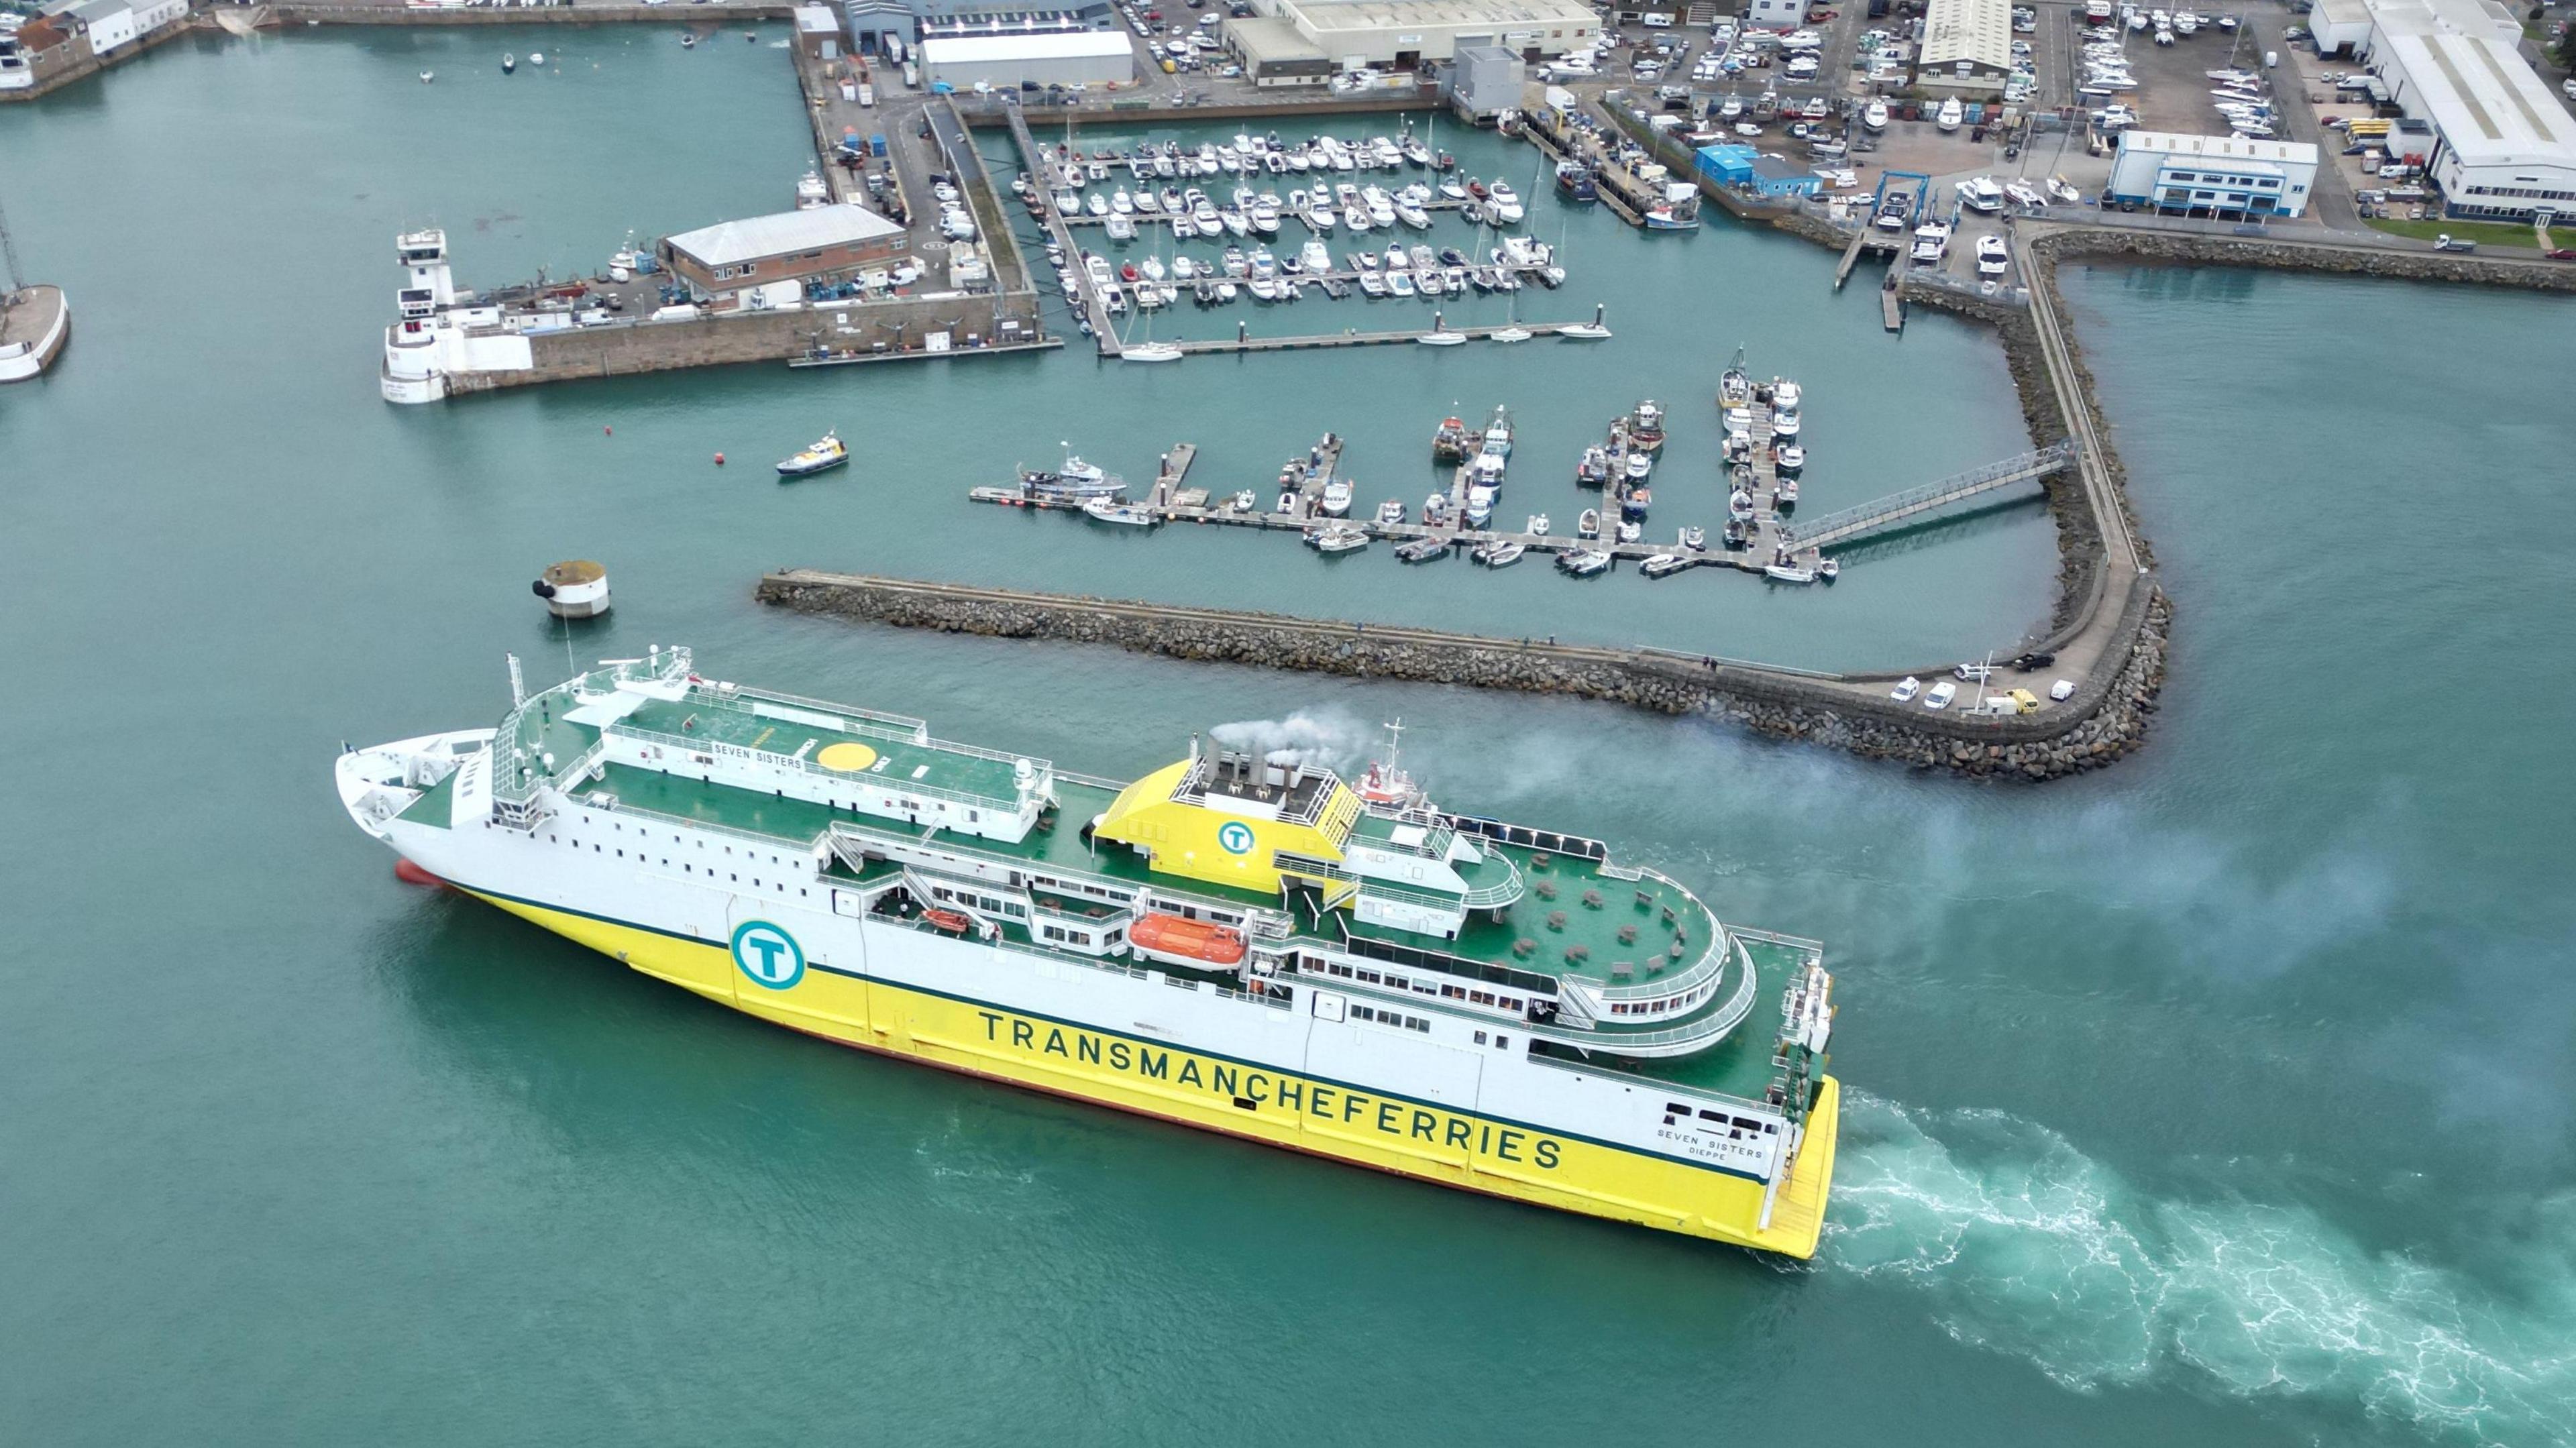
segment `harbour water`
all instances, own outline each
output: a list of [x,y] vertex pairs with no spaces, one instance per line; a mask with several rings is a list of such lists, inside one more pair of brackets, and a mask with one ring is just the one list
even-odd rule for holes
[[[1818,1442],[2554,1443],[2576,1437],[2575,927],[2562,752],[2576,669],[2544,633],[2568,597],[2570,304],[2530,296],[2220,272],[2070,271],[2065,283],[2179,613],[2173,676],[2150,749],[2111,771],[2038,790],[1977,788],[1617,709],[837,626],[752,605],[759,569],[797,563],[1534,632],[1635,639],[1812,665],[1898,661],[2017,633],[2046,608],[2050,539],[2035,509],[1993,513],[1858,560],[1834,591],[1414,569],[1205,528],[1136,539],[964,503],[963,488],[1074,445],[1137,478],[1182,436],[1256,485],[1326,427],[1351,435],[1353,473],[1427,492],[1429,424],[1508,400],[1537,459],[1563,459],[1638,394],[1675,407],[1675,460],[1711,451],[1705,389],[1738,342],[1807,383],[1825,507],[2017,448],[2002,366],[1978,333],[1920,314],[1900,341],[1879,334],[1870,297],[1828,298],[1829,254],[1725,228],[1648,242],[1576,217],[1565,307],[1609,301],[1617,340],[1566,362],[1536,346],[1104,368],[1085,358],[669,375],[394,410],[372,382],[399,227],[442,220],[470,280],[588,266],[621,238],[784,203],[806,145],[775,38],[680,50],[666,29],[543,32],[340,31],[167,47],[94,84],[0,115],[0,177],[30,269],[70,288],[82,328],[51,378],[0,395],[0,611],[23,714],[0,825],[17,926],[0,952],[0,1261],[0,1442],[141,1442],[884,1441],[1695,1442],[1738,1432]],[[1384,717],[1405,717],[1409,763],[1440,799],[1601,835],[1747,922],[1826,938],[1840,979],[1836,1069],[1853,1092],[1825,1250],[1801,1267],[1420,1187],[852,1055],[705,1006],[487,909],[399,885],[328,791],[337,745],[488,720],[506,706],[502,651],[552,667],[676,640],[724,675],[926,716],[949,734],[1119,776],[1153,767],[1204,727],[1356,762]],[[525,591],[539,566],[572,555],[610,563],[618,612],[570,641]],[[835,422],[871,455],[841,478],[780,488],[766,465]],[[543,47],[563,73],[503,79],[482,53]],[[233,136],[127,187],[178,136]]]

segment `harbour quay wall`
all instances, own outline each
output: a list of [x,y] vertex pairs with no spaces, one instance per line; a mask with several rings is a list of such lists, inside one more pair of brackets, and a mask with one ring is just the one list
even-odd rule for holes
[[792,17],[792,4],[728,3],[720,7],[590,3],[521,6],[413,8],[397,0],[374,3],[303,4],[290,0],[271,0],[267,7],[281,23],[388,25],[468,25],[601,24],[652,21],[717,26],[728,20],[783,19]]
[[[451,396],[510,387],[718,365],[778,361],[803,357],[818,346],[883,358],[968,357],[998,351],[1018,351],[1042,340],[1034,294],[1010,293],[809,305],[794,309],[663,322],[642,321],[529,334],[532,366],[524,370],[453,373],[447,379]],[[1018,320],[1020,346],[998,347],[998,320]],[[939,331],[951,334],[949,349],[936,352],[925,347],[924,338]],[[971,332],[982,344],[968,344]]]
[[1770,737],[1821,744],[1868,757],[1970,775],[2045,780],[2101,768],[2140,745],[2162,676],[2168,606],[2154,589],[2138,591],[2132,647],[2118,669],[2085,681],[2075,698],[2032,715],[1978,718],[1896,704],[1883,682],[1645,649],[1518,640],[1424,629],[792,569],[764,575],[754,597],[769,605],[899,627],[1107,646],[1189,660],[1589,698],[1665,713],[1713,716]]

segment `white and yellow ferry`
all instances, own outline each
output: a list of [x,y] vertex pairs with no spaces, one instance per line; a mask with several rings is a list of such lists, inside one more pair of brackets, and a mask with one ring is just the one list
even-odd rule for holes
[[1127,785],[1060,771],[1048,762],[935,739],[922,721],[699,678],[683,648],[611,663],[515,703],[498,727],[433,734],[343,754],[336,785],[355,822],[424,874],[724,1005],[838,1042],[1460,1188],[1801,1257],[1815,1251],[1834,1158],[1838,1088],[1821,1070],[1834,1010],[1817,943],[1730,925],[1664,875],[1614,863],[1599,841],[1435,808],[1388,759],[1351,784],[1327,770],[1205,748]]

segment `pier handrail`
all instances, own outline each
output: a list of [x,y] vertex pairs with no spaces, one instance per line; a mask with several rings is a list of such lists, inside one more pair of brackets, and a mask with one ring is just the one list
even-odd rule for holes
[[1813,548],[1854,537],[1875,527],[2010,484],[2044,477],[2074,461],[2082,449],[2071,437],[2050,446],[2026,452],[1805,522],[1799,527],[1782,526],[1783,540],[1797,549]]

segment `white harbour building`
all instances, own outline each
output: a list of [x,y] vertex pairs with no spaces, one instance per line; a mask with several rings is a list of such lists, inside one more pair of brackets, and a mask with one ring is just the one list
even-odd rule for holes
[[2521,23],[2506,0],[2320,0],[2309,20],[2321,54],[2349,53],[2366,63],[2370,98],[2399,109],[2408,122],[2391,133],[2391,153],[2396,159],[2419,161],[2441,192],[2445,216],[2519,221],[2576,210],[2576,125],[2558,96],[2520,53]]
[[[1451,62],[1461,44],[1499,46],[1531,63],[1591,44],[1603,26],[1598,12],[1580,0],[1257,0],[1256,9],[1279,21],[1337,70],[1382,69],[1409,71],[1424,64]],[[1273,48],[1285,47],[1285,35],[1273,37]]]
[[2104,197],[2108,201],[2145,205],[2162,212],[2256,219],[2301,216],[2308,206],[2320,152],[2314,144],[2237,137],[2133,131],[2122,131]]

